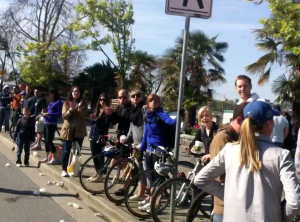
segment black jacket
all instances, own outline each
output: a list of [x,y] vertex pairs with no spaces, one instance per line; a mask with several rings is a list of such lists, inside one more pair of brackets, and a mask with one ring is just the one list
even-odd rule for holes
[[9,108],[6,106],[12,102],[12,100],[11,96],[9,92],[7,93],[1,92],[0,95],[0,107],[3,108]]
[[47,107],[47,102],[45,98],[44,97],[40,97],[38,98],[34,96],[34,97],[29,98],[28,101],[27,106],[30,107],[31,111],[31,115],[39,116],[37,115],[41,114],[42,109],[48,108]]
[[128,104],[118,106],[115,111],[115,112],[112,113],[111,118],[111,123],[114,124],[119,124],[118,127],[118,131],[117,135],[118,139],[121,135],[127,135],[129,131],[131,119],[132,107],[131,103],[126,103]]
[[190,150],[195,143],[195,141],[199,141],[203,142],[205,149],[205,154],[209,154],[210,146],[211,143],[213,139],[214,133],[218,130],[218,126],[214,121],[211,129],[209,134],[208,136],[205,127],[203,126],[199,129],[194,139],[190,145]]
[[31,141],[34,141],[35,135],[35,118],[31,118],[25,119],[27,118],[23,117],[22,118],[18,120],[15,133],[14,134],[14,141],[17,137],[19,138]]

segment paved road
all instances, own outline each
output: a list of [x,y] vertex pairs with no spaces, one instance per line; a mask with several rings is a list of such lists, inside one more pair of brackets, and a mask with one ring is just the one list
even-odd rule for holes
[[[53,181],[54,180],[47,175],[43,176],[39,176],[40,170],[35,167],[19,167],[21,168],[15,167],[16,153],[11,151],[11,147],[7,147],[4,143],[1,143],[0,148],[0,173],[1,177],[0,188],[0,222],[39,222],[43,221],[52,222],[58,222],[62,220],[66,222],[74,222],[78,221],[83,222],[106,222],[101,218],[94,216],[94,211],[83,202],[77,198],[77,195],[71,193],[67,190],[58,186],[53,186],[47,185],[47,181]],[[32,192],[40,189],[41,188],[46,188],[48,193],[38,196],[34,196]],[[82,209],[77,209],[68,206],[67,202],[74,202],[79,204]],[[6,163],[10,163],[11,167],[5,167]]]
[[48,196],[34,196],[33,191],[40,189],[35,183],[24,174],[21,170],[14,166],[10,167],[5,167],[5,164],[9,162],[12,164],[5,156],[1,154],[0,161],[0,173],[1,177],[0,194],[0,221],[5,222],[11,222],[30,221],[34,222],[47,221],[59,221],[63,219],[69,222],[75,222],[75,220],[69,215],[57,204]]

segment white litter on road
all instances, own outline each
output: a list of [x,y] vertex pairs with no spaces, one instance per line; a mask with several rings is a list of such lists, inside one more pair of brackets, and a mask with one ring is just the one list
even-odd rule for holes
[[103,217],[103,215],[99,213],[95,213],[93,214],[97,217]]
[[10,167],[10,163],[8,163],[4,166],[6,167]]
[[35,157],[36,157],[38,153],[35,151],[33,153],[34,158]]
[[39,176],[44,176],[46,174],[42,173],[39,173]]
[[75,203],[73,205],[74,208],[79,209],[80,209],[80,205]]
[[37,196],[41,194],[40,193],[39,191],[33,191],[33,194]]
[[72,202],[68,202],[68,206],[73,207],[74,203]]
[[39,189],[39,192],[42,193],[46,193],[46,191],[47,193],[46,188],[43,188]]
[[56,181],[48,181],[47,185],[48,183],[48,185],[52,185],[56,184]]
[[60,222],[65,222],[65,220],[61,220]]
[[57,182],[57,184],[55,185],[59,186],[63,186],[65,184],[62,182]]

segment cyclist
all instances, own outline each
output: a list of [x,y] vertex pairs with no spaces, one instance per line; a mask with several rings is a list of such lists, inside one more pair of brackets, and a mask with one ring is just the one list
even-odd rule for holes
[[[143,99],[143,95],[141,91],[139,90],[135,90],[131,92],[131,94],[132,110],[130,128],[127,136],[127,140],[130,144],[131,143],[133,142],[136,146],[137,149],[139,149],[142,142],[144,131],[144,116],[147,108]],[[138,194],[135,195],[129,198],[132,202],[133,201],[143,200],[144,198],[146,187],[146,183],[145,178],[141,178],[141,179],[138,184]],[[139,168],[139,171],[142,172],[143,170],[143,164],[140,162],[136,161]]]
[[198,131],[194,139],[190,144],[189,146],[189,150],[191,153],[191,150],[195,143],[195,141],[199,141],[203,142],[205,150],[205,155],[201,158],[203,162],[206,162],[210,160],[210,153],[209,155],[210,144],[213,138],[214,132],[218,129],[218,125],[214,122],[212,120],[213,116],[211,111],[209,107],[205,106],[199,110],[198,115],[198,122],[201,127]]
[[[160,106],[160,97],[154,94],[150,94],[147,98],[146,102],[147,104],[147,110],[145,116],[145,129],[143,139],[139,151],[141,153],[145,152],[144,156],[145,158],[144,170],[149,170],[154,169],[155,163],[159,161],[159,157],[156,154],[155,150],[150,147],[150,145],[168,147],[169,145],[167,141],[166,128],[167,124],[175,127],[176,123],[176,119],[170,118],[163,110]],[[150,206],[150,197],[141,202],[142,206],[138,208],[142,211],[149,210]],[[148,175],[147,182],[151,187],[153,183],[160,175],[156,173],[153,175]]]
[[[206,166],[199,172],[195,179],[195,185],[203,190],[224,201],[224,222],[239,221],[270,221],[274,222],[291,221],[298,212],[300,208],[300,192],[299,183],[295,175],[295,168],[289,151],[281,148],[275,145],[270,138],[274,127],[273,116],[280,116],[279,112],[272,109],[270,105],[261,101],[250,102],[244,109],[243,112],[245,118],[241,128],[239,140],[237,143],[227,143],[223,150]],[[214,179],[225,173],[226,173],[226,178],[224,186]],[[285,192],[286,203],[281,203],[282,192]]]
[[[103,93],[99,96],[97,103],[94,113],[93,112],[90,116],[91,122],[91,129],[89,134],[90,146],[91,152],[93,156],[99,154],[102,150],[105,145],[101,140],[100,142],[100,136],[102,135],[103,136],[108,134],[108,130],[110,125],[110,116],[107,116],[104,111],[105,107],[110,105],[109,104],[109,99],[107,95]],[[102,182],[103,180],[102,175],[99,175],[96,173],[95,175],[89,178],[88,179],[89,182]],[[101,165],[101,164],[99,160],[94,158],[93,160],[96,171],[97,173],[100,169]]]

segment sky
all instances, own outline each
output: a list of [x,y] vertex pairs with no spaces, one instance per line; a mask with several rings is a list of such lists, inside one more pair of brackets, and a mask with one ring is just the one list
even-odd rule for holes
[[[243,0],[228,0],[224,1],[218,0],[213,3],[212,16],[210,19],[191,18],[190,31],[200,29],[211,37],[218,35],[217,41],[226,42],[229,44],[229,49],[224,55],[226,60],[223,66],[226,72],[226,83],[214,88],[216,92],[215,98],[223,100],[223,98],[234,99],[239,98],[235,91],[234,84],[235,77],[241,74],[246,74],[245,69],[246,66],[256,61],[264,53],[259,51],[255,46],[257,42],[251,30],[263,27],[259,23],[259,19],[270,17],[270,10],[267,3],[256,6],[252,3],[246,2]],[[167,48],[174,46],[174,42],[176,37],[180,36],[184,26],[185,18],[181,16],[165,15],[165,0],[132,0],[135,23],[132,28],[135,41],[135,49],[146,51],[151,54],[157,56],[161,56]],[[276,67],[271,74],[270,82],[261,87],[257,85],[257,77],[250,74],[253,84],[252,92],[256,92],[261,97],[273,101],[276,97],[271,91],[271,85],[273,80],[285,71],[284,68]],[[85,66],[91,65],[106,59],[102,52],[89,51],[87,54],[87,59]],[[103,48],[110,58],[115,58],[110,45],[108,45]],[[7,0],[0,0],[0,9],[7,5]]]
[[[213,3],[212,16],[210,20],[194,18],[191,18],[190,31],[200,29],[211,37],[218,35],[217,41],[226,42],[229,44],[229,50],[224,54],[226,61],[223,65],[226,72],[226,77],[227,83],[214,88],[216,92],[215,98],[223,100],[224,96],[229,99],[235,99],[239,97],[235,91],[234,84],[235,77],[241,74],[246,74],[245,67],[254,62],[265,53],[259,51],[255,46],[257,42],[251,30],[263,27],[259,23],[259,19],[270,17],[270,10],[267,3],[257,6],[252,3],[246,2],[243,0],[230,0],[222,1],[218,0]],[[132,0],[134,11],[135,24],[133,26],[133,35],[136,41],[136,50],[142,50],[147,52],[156,56],[162,55],[167,48],[172,47],[177,36],[179,36],[184,28],[185,17],[169,15],[165,14],[165,0],[153,0],[149,1],[143,0]],[[278,76],[284,72],[284,68],[278,67],[273,70],[271,74],[270,82],[261,87],[257,85],[258,78],[250,74],[253,84],[252,92],[256,92],[259,96],[272,101],[276,100],[276,95],[272,94],[271,89],[272,81]],[[88,60],[85,64],[90,65],[106,58],[99,52],[88,53]],[[112,58],[114,57],[109,45],[104,48]]]

